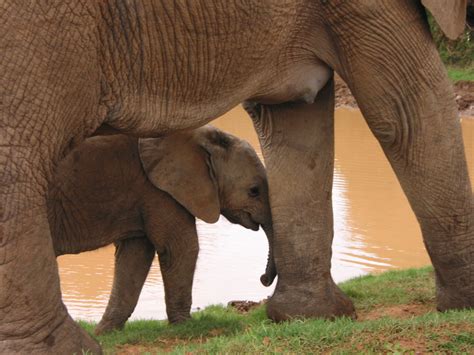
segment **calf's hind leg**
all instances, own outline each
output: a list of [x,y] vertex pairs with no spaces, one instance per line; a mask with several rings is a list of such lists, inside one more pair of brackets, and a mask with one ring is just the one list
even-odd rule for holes
[[125,323],[134,311],[147,276],[149,272],[155,253],[155,249],[152,243],[146,237],[140,238],[130,238],[116,243],[115,262],[113,286],[110,298],[105,312],[101,320],[95,330],[95,334],[99,335],[117,329],[122,329]]

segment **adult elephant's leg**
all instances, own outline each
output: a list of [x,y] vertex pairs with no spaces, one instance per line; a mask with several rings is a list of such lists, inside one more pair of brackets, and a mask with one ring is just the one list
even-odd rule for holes
[[267,311],[270,317],[275,320],[282,320],[299,316],[333,317],[340,315],[354,315],[353,304],[340,290],[335,284],[330,274],[333,236],[332,193],[334,150],[334,88],[332,78],[318,95],[314,104],[296,103],[269,106],[260,104],[250,111],[259,134],[268,174],[271,206],[274,224],[274,252],[276,267],[278,271],[278,282],[274,294],[268,302]]
[[100,322],[95,330],[95,334],[101,334],[116,329],[122,329],[125,323],[134,311],[147,276],[153,261],[155,254],[155,248],[147,238],[131,238],[116,243],[114,278],[112,292],[105,312]]
[[0,173],[0,353],[80,353],[84,351],[100,352],[100,347],[71,318],[61,300],[58,270],[52,244],[46,210],[46,193],[55,164],[76,144],[98,128],[105,116],[105,110],[99,107],[100,91],[99,70],[95,40],[95,20],[84,4],[79,4],[72,9],[66,4],[57,4],[52,15],[51,8],[42,3],[1,2],[0,21],[2,29],[0,44],[2,51],[0,58]]
[[[23,353],[71,353],[85,350],[100,353],[100,346],[73,322],[61,300],[58,270],[51,239],[45,204],[45,190],[47,186],[38,152],[27,148],[13,145],[8,139],[19,139],[13,136],[0,136],[2,143],[0,147],[0,325],[0,354]],[[74,338],[70,339],[70,334],[74,334]]]
[[[340,64],[339,70],[351,88],[373,133],[378,139],[395,172],[420,224],[425,244],[434,266],[436,275],[438,309],[442,310],[474,306],[474,224],[473,197],[465,159],[460,123],[452,88],[429,32],[423,13],[416,2],[391,2],[391,8],[377,11],[371,8],[346,9],[341,6],[338,11],[351,17],[351,29],[338,27],[333,37],[338,43],[340,57],[347,61]],[[344,21],[336,21],[340,26],[344,27]]]

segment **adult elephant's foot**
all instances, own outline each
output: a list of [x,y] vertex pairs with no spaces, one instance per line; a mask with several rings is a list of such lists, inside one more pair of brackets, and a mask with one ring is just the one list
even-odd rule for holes
[[472,199],[470,195],[467,200],[466,205],[470,206],[468,213],[459,213],[453,216],[447,217],[427,218],[419,217],[426,246],[432,262],[436,279],[436,294],[437,310],[442,311],[461,309],[474,308],[474,216]]
[[[474,308],[474,290],[470,292],[470,295],[466,295],[458,290],[453,288],[449,288],[441,286],[438,284],[436,288],[436,293],[437,309],[440,311],[444,311],[460,309],[465,309]],[[474,288],[471,284],[471,289]]]
[[[24,211],[5,221],[0,220],[0,240],[3,236],[6,242],[0,242],[0,354],[64,354],[101,353],[100,346],[82,329],[72,320],[61,300],[59,278],[56,259],[54,254],[45,205],[38,201],[39,208]],[[21,206],[12,209],[4,208],[0,199],[0,210],[9,211],[18,211]],[[15,199],[22,194],[19,192],[11,199],[26,204],[26,200]],[[27,201],[36,201],[32,196]],[[34,191],[32,186],[28,191]]]
[[81,354],[85,353],[96,354],[103,354],[100,345],[93,339],[81,328],[77,325],[68,314],[60,323],[59,326],[55,327],[49,334],[41,331],[34,335],[25,339],[17,340],[9,340],[0,342],[1,353],[16,354],[36,353],[41,354]]
[[277,322],[287,320],[294,318],[318,318],[333,319],[337,317],[346,316],[356,319],[356,314],[354,306],[351,300],[339,289],[331,279],[328,286],[324,288],[312,289],[305,285],[290,285],[286,286],[279,283],[273,295],[267,303],[267,314],[269,318]]
[[97,342],[68,315],[59,327],[58,327],[45,339],[45,343],[48,347],[46,352],[54,354],[71,354],[76,353],[81,354],[85,353],[102,354],[101,348],[98,342]]

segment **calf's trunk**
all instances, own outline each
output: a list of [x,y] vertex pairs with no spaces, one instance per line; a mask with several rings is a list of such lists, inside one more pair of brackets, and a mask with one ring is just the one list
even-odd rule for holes
[[262,225],[263,230],[264,230],[268,240],[269,249],[268,254],[267,263],[265,273],[261,275],[260,280],[263,285],[267,287],[271,285],[277,275],[277,272],[274,260],[273,249],[273,230],[271,225]]

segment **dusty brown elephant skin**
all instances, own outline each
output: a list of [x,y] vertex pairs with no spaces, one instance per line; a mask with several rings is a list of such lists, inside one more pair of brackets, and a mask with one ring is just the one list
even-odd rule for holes
[[[206,126],[198,129],[175,134],[162,138],[137,139],[121,135],[90,138],[69,154],[59,165],[50,188],[48,211],[55,255],[77,253],[96,249],[116,242],[114,285],[107,309],[95,332],[101,333],[122,327],[133,311],[157,250],[164,282],[166,307],[169,321],[175,323],[188,319],[190,315],[193,277],[199,248],[195,223],[195,216],[213,224],[222,212],[229,220],[256,231],[261,225],[267,234],[271,246],[271,217],[265,169],[251,146],[246,142],[210,126]],[[273,262],[270,258],[265,277],[272,281],[275,276]]]
[[430,34],[422,2],[449,36],[454,37],[463,29],[466,1],[416,0],[250,0],[64,1],[5,1],[0,4],[0,69],[1,75],[0,142],[0,352],[80,352],[84,348],[99,352],[99,347],[72,321],[61,301],[58,275],[47,217],[46,196],[55,166],[66,153],[102,126],[138,136],[157,136],[182,129],[199,127],[244,101],[258,103],[255,119],[267,167],[274,232],[274,256],[279,278],[274,294],[266,307],[270,318],[280,320],[296,317],[330,317],[353,314],[352,302],[337,288],[330,274],[332,236],[333,100],[332,70],[336,71],[351,89],[366,120],[385,151],[417,217],[436,272],[438,306],[440,310],[474,306],[474,243],[473,200],[453,91]]

